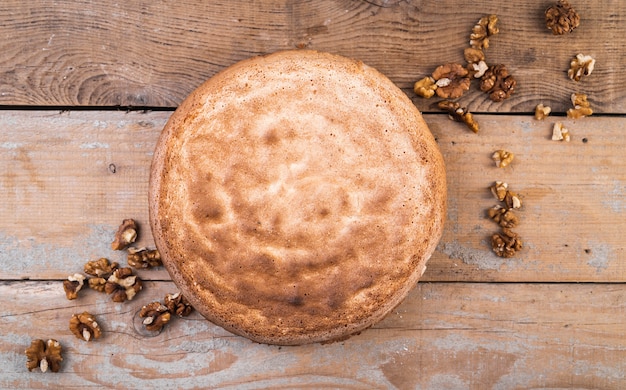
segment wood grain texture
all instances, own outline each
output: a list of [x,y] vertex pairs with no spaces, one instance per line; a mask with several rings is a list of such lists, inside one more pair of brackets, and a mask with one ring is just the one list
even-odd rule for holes
[[[542,388],[583,388],[620,389],[626,386],[626,340],[623,336],[626,314],[626,290],[623,285],[589,284],[555,284],[537,285],[511,284],[421,283],[397,309],[378,325],[340,343],[287,347],[261,345],[228,333],[195,313],[184,319],[175,318],[161,333],[154,334],[143,329],[137,314],[141,306],[176,290],[170,282],[149,282],[135,300],[117,305],[100,293],[89,291],[76,301],[66,301],[60,282],[2,282],[0,286],[0,296],[14,304],[0,308],[0,387],[5,388],[116,388],[194,389],[201,388],[246,389],[273,388],[420,389],[501,389]],[[63,345],[64,357],[60,373],[27,372],[24,351],[35,338],[55,338]],[[68,329],[69,317],[84,310],[93,313],[103,330],[103,338],[88,343],[76,338]]]
[[[310,1],[160,1],[130,0],[125,2],[76,0],[63,2],[48,0],[28,1],[6,0],[0,7],[0,105],[125,106],[175,107],[204,80],[232,63],[250,56],[299,47],[328,51],[359,59],[385,73],[411,96],[420,109],[428,111],[431,102],[412,95],[412,84],[445,62],[463,62],[463,49],[467,46],[471,28],[482,15],[494,13],[500,17],[500,33],[493,37],[486,53],[489,63],[505,63],[520,84],[512,98],[501,103],[493,103],[475,86],[459,100],[475,112],[531,112],[538,103],[550,105],[555,111],[563,112],[570,107],[571,92],[586,92],[596,113],[626,113],[626,74],[621,70],[626,60],[626,52],[622,36],[626,35],[626,2],[615,0],[601,2],[576,2],[575,6],[581,16],[581,26],[567,36],[553,36],[545,27],[543,12],[552,1],[503,2],[492,0],[476,3],[457,1],[376,1],[332,0]],[[591,76],[577,84],[566,77],[570,59],[581,52],[597,58],[596,68]]]
[[[444,115],[424,116],[440,146],[447,166],[448,182],[448,216],[442,241],[429,263],[424,280],[446,281],[556,282],[567,281],[626,282],[626,253],[623,233],[626,229],[626,161],[622,156],[624,118],[588,118],[577,120],[555,117],[540,122],[529,116],[476,115],[482,130],[476,135]],[[0,117],[0,190],[3,206],[0,211],[0,279],[62,279],[80,270],[86,261],[104,256],[124,264],[124,253],[112,251],[110,245],[116,228],[124,218],[134,218],[144,227],[138,246],[154,246],[148,226],[147,191],[152,152],[158,136],[170,113],[7,111]],[[496,257],[490,250],[489,237],[498,230],[497,225],[486,217],[486,209],[498,203],[487,188],[496,180],[506,181],[522,198],[525,206],[517,213],[521,221],[517,230],[526,246],[514,259]],[[503,148],[517,154],[512,166],[497,169],[491,158],[493,151]],[[550,141],[553,121],[561,121],[572,131],[570,143]],[[149,276],[158,280],[168,279],[167,273],[162,270]]]

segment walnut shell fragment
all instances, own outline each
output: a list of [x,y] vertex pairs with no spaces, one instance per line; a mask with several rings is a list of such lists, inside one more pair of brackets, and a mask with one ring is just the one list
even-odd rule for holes
[[48,369],[53,372],[58,372],[60,369],[60,364],[63,359],[62,356],[62,347],[58,341],[53,339],[50,339],[45,342],[40,339],[32,340],[30,347],[25,352],[27,359],[26,365],[29,371],[38,368],[43,372],[47,372]]
[[551,6],[546,9],[545,13],[546,27],[552,31],[553,35],[561,35],[571,32],[579,26],[580,22],[580,17],[578,14],[566,0],[559,0],[556,4]]
[[115,238],[111,245],[113,250],[122,250],[124,249],[136,241],[138,232],[138,227],[136,223],[133,219],[124,219],[122,223],[119,227],[115,235]]
[[89,341],[91,340],[100,338],[102,334],[101,329],[99,325],[96,321],[94,316],[88,312],[84,312],[80,314],[74,314],[71,318],[69,322],[69,328],[76,337],[85,341]]
[[432,74],[432,78],[434,79],[437,86],[435,93],[440,97],[454,99],[462,96],[465,91],[469,90],[471,82],[468,70],[459,64],[450,63],[437,67]]

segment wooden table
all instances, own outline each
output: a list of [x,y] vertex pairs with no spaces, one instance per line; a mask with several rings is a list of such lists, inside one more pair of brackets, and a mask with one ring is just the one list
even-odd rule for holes
[[[245,388],[388,388],[411,389],[626,388],[626,131],[626,43],[626,2],[572,2],[581,16],[581,26],[570,34],[555,37],[546,29],[542,14],[551,1],[359,1],[337,0],[299,1],[93,1],[7,0],[0,5],[0,267],[0,388]],[[72,301],[66,300],[61,281],[83,268],[84,262],[102,257],[125,264],[125,255],[109,248],[115,231],[123,218],[135,218],[142,226],[139,245],[154,246],[148,226],[147,187],[153,148],[164,123],[184,97],[207,78],[229,65],[252,55],[304,47],[355,57],[387,74],[423,111],[444,155],[448,171],[449,207],[445,233],[424,277],[406,300],[380,324],[341,343],[292,347],[259,345],[220,329],[197,314],[172,321],[160,334],[144,331],[137,311],[144,305],[177,290],[164,269],[138,271],[146,286],[135,299],[121,305],[90,289]],[[431,107],[431,102],[412,93],[412,84],[446,62],[462,62],[471,29],[481,16],[498,14],[500,33],[492,37],[486,53],[489,63],[504,63],[519,83],[512,98],[496,104],[474,85],[458,102],[473,112],[481,128],[477,135]],[[496,180],[506,181],[524,200],[518,231],[525,248],[511,259],[496,257],[490,249],[489,237],[499,229],[485,214],[496,202],[487,188]],[[63,345],[64,359],[59,373],[28,372],[24,351],[33,339],[55,338]],[[67,328],[70,316],[83,311],[93,312],[105,332],[101,339],[88,343],[75,338]],[[567,78],[568,63],[578,53],[591,54],[597,61],[594,72],[578,83]],[[587,93],[595,114],[575,121],[565,117],[573,91]],[[501,147],[517,154],[511,167],[496,168],[490,155]],[[551,141],[553,123],[562,122],[571,132],[571,142]],[[554,113],[543,121],[534,120],[533,111],[538,102],[551,106]]]

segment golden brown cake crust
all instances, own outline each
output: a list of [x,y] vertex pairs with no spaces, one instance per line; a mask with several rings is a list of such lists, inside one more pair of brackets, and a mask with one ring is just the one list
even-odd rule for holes
[[441,235],[445,216],[446,192],[444,164],[436,144],[423,119],[408,97],[383,75],[360,62],[327,53],[299,49],[251,58],[229,67],[204,83],[181,104],[164,128],[155,151],[150,183],[150,217],[154,238],[166,266],[177,286],[199,312],[218,325],[258,342],[274,344],[299,344],[340,339],[371,326],[399,304],[418,280]]

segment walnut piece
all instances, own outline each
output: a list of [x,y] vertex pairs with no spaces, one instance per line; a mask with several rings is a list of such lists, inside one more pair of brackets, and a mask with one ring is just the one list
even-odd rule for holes
[[175,314],[180,317],[188,316],[194,309],[184,296],[180,292],[173,294],[167,294],[164,300],[164,304],[168,309],[171,313]]
[[122,250],[124,249],[136,241],[138,232],[138,227],[136,223],[133,219],[124,219],[122,223],[119,227],[115,235],[115,238],[111,246],[113,250]]
[[497,150],[492,154],[492,158],[498,168],[503,168],[507,166],[512,162],[514,158],[514,154],[505,150]]
[[106,282],[104,288],[104,292],[111,295],[114,302],[123,302],[127,300],[132,300],[135,296],[142,288],[142,282],[135,274],[134,276],[132,269],[128,267],[116,269]]
[[170,321],[171,315],[168,307],[160,302],[153,302],[149,304],[144,306],[143,306],[139,314],[143,319],[144,317],[143,323],[147,330],[152,331],[159,331]]
[[456,121],[465,123],[467,127],[475,133],[479,132],[479,127],[478,123],[474,120],[473,115],[465,108],[460,106],[459,102],[453,102],[446,100],[438,102],[437,106],[439,109],[447,111],[449,115],[449,118]]
[[40,339],[32,340],[30,347],[25,352],[27,359],[26,365],[29,371],[38,368],[43,372],[45,372],[49,369],[53,372],[58,372],[60,369],[60,362],[63,360],[62,355],[62,348],[59,342],[53,339],[50,339],[45,342]]
[[491,240],[492,248],[496,255],[502,257],[506,258],[510,258],[514,256],[516,252],[522,249],[522,244],[521,240],[517,234],[507,228],[503,228],[501,233],[497,233],[492,236]]
[[562,35],[571,32],[579,26],[580,22],[580,17],[578,14],[566,0],[559,0],[557,4],[551,6],[546,9],[545,13],[546,27],[552,31],[553,35]]
[[573,93],[571,96],[571,100],[574,107],[569,109],[566,114],[568,118],[577,119],[582,117],[589,116],[593,114],[593,112],[587,99],[587,95],[580,93]]
[[580,81],[583,76],[587,76],[591,74],[594,68],[596,60],[590,56],[579,53],[571,60],[570,64],[570,68],[568,71],[568,77],[575,81]]
[[488,93],[491,100],[495,102],[499,102],[510,97],[510,96],[514,91],[516,85],[516,81],[512,75],[509,75],[508,71],[504,65],[500,64],[490,66],[485,72],[481,78],[480,89],[484,92]]
[[71,318],[69,322],[69,328],[76,337],[83,340],[88,341],[93,339],[97,339],[101,337],[101,329],[95,319],[93,315],[85,311],[80,314],[74,314]]
[[491,219],[502,227],[507,228],[511,228],[516,227],[519,222],[518,218],[515,214],[512,209],[503,207],[497,204],[488,210],[488,215],[490,219]]
[[509,190],[508,183],[500,181],[496,181],[490,188],[490,190],[496,199],[500,201],[505,203],[507,209],[517,209],[521,208],[522,204],[521,200],[517,194]]
[[77,273],[76,274],[68,276],[67,280],[63,281],[63,286],[66,296],[68,300],[73,300],[77,298],[79,292],[82,288],[84,286],[84,282],[86,278],[84,275]]
[[546,118],[551,112],[551,107],[547,106],[545,106],[542,104],[538,104],[535,108],[535,119],[540,120],[542,120]]
[[89,287],[94,290],[100,292],[105,292],[105,288],[107,280],[107,279],[103,278],[99,278],[98,277],[94,278],[90,278],[88,281]]
[[129,247],[128,250],[127,261],[130,266],[134,268],[149,268],[161,266],[163,265],[159,251],[157,249],[151,250],[144,248],[136,249],[138,248]]
[[491,191],[494,196],[500,201],[504,201],[506,194],[508,190],[508,183],[499,181],[496,181],[490,188]]
[[497,15],[491,15],[483,16],[472,29],[470,36],[470,47],[478,49],[487,49],[489,46],[489,37],[498,33],[499,31],[496,25],[498,21]]
[[554,124],[553,128],[552,137],[551,139],[554,141],[564,141],[568,142],[570,141],[570,137],[569,130],[565,128],[563,124],[559,122],[558,122]]
[[97,276],[95,277],[107,279],[111,275],[115,269],[119,268],[119,264],[116,262],[110,263],[108,259],[104,258],[100,258],[100,259],[87,262],[84,266],[84,272],[92,276]]
[[429,98],[434,95],[437,88],[437,84],[435,84],[435,80],[432,77],[428,76],[414,83],[414,92],[418,95],[425,98]]
[[437,86],[435,93],[442,98],[449,98],[454,99],[462,96],[465,91],[469,90],[471,81],[470,79],[468,70],[459,64],[452,64],[439,65],[431,75]]

